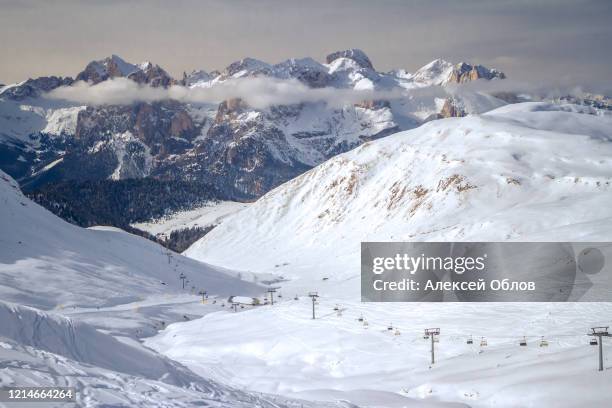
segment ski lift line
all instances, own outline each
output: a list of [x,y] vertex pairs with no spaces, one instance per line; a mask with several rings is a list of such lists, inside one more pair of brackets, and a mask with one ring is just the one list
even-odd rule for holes
[[[592,334],[567,334],[561,334],[542,336],[535,335],[525,336],[518,335],[516,336],[486,336],[486,340],[490,339],[515,341],[518,339],[519,341],[532,339],[533,340],[540,340],[539,346],[544,347],[550,343],[550,340],[568,338],[584,338],[585,336],[589,336]],[[389,331],[390,324],[380,324],[367,319],[363,314],[360,314],[356,321],[360,323],[367,322],[369,328],[381,326],[383,332]],[[393,324],[393,328],[410,335],[415,330],[410,330],[405,327]],[[466,337],[459,334],[444,337],[449,340],[456,340],[465,341]],[[321,319],[332,316],[341,317],[337,315],[336,310],[332,313],[330,313],[320,316]],[[474,334],[469,336],[473,339]],[[342,309],[343,312],[348,309]],[[476,335],[476,338],[481,337]],[[467,344],[474,344],[472,339],[472,343]]]

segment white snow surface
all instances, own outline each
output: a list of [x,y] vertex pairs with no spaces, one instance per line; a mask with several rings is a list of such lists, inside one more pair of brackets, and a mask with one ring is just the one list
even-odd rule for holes
[[249,204],[231,201],[220,201],[218,202],[210,202],[200,207],[189,210],[175,212],[164,217],[144,222],[135,223],[130,225],[136,228],[161,238],[168,238],[171,232],[185,228],[217,226],[222,220],[238,211],[247,208]]
[[4,232],[0,236],[0,299],[48,310],[53,308],[84,304],[89,305],[106,306],[132,302],[142,296],[178,291],[182,284],[178,276],[183,272],[193,286],[206,289],[209,293],[226,296],[238,294],[257,295],[262,290],[253,284],[236,279],[234,273],[189,259],[171,252],[148,240],[122,231],[112,230],[84,229],[65,222],[31,201],[22,194],[14,180],[0,171],[0,230]]
[[[146,340],[146,344],[173,359],[183,363],[199,374],[236,387],[309,399],[346,400],[364,407],[507,407],[606,407],[612,394],[608,385],[612,377],[612,370],[597,372],[597,348],[589,345],[586,334],[589,327],[609,322],[612,317],[612,303],[492,304],[446,303],[378,304],[340,301],[341,316],[334,311],[336,299],[322,298],[317,306],[318,319],[311,320],[311,299],[303,295],[296,301],[292,299],[240,313],[215,313],[190,322],[171,325],[157,336]],[[441,334],[436,345],[436,364],[430,365],[430,340],[423,338],[423,328],[440,326]],[[527,336],[528,347],[519,347],[519,340]],[[540,348],[541,336],[545,336],[548,346]],[[608,356],[604,363],[609,369],[612,359]],[[358,321],[361,316],[368,322],[368,327]],[[483,335],[489,345],[480,347]],[[465,344],[471,334],[474,344]]]
[[[188,256],[257,274],[276,274],[283,299],[275,304],[237,314],[210,314],[199,320],[172,325],[146,342],[149,346],[207,376],[229,384],[254,390],[315,399],[346,400],[369,407],[410,407],[420,403],[458,403],[473,407],[608,407],[612,392],[609,387],[612,359],[605,357],[603,373],[597,372],[597,348],[589,345],[586,333],[594,326],[609,326],[612,319],[612,303],[424,303],[392,304],[359,302],[360,241],[473,241],[477,240],[608,241],[612,233],[612,119],[588,114],[579,106],[527,103],[507,106],[480,116],[441,120],[370,143],[332,159],[276,189],[228,219],[185,252]],[[422,337],[426,327],[440,327],[442,333],[436,347],[437,363],[430,365],[430,342]],[[316,306],[318,318],[311,320],[311,302],[305,293],[316,290],[321,296]],[[517,344],[527,335],[528,347]],[[361,316],[369,323],[367,327],[358,320]],[[540,346],[543,335],[549,346]],[[480,347],[483,336],[489,345]],[[197,337],[206,327],[206,337]],[[473,335],[474,345],[465,343]]]
[[[196,318],[211,312],[223,311],[225,299],[231,295],[256,296],[262,294],[262,287],[237,279],[235,273],[191,260],[169,252],[158,245],[115,228],[103,227],[84,229],[67,223],[31,201],[22,194],[16,182],[0,171],[0,322],[0,386],[71,386],[77,389],[76,407],[183,407],[206,406],[217,408],[325,408],[334,406],[349,407],[345,404],[311,402],[238,390],[199,376],[184,366],[142,345],[139,339],[151,335],[171,322]],[[210,296],[209,303],[201,304],[199,296],[188,288],[181,290],[178,276],[184,272],[190,285],[206,289]],[[40,407],[59,406],[52,403],[36,403]],[[76,405],[67,403],[60,406],[71,407]]]

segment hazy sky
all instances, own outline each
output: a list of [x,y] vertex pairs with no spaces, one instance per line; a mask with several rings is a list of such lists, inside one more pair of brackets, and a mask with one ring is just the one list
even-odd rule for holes
[[8,83],[42,75],[76,75],[88,62],[114,53],[131,62],[151,61],[160,65],[176,76],[194,69],[219,70],[236,60],[248,56],[274,63],[292,57],[310,56],[322,62],[328,52],[348,48],[361,48],[368,54],[378,70],[397,68],[415,69],[436,58],[480,63],[501,69],[510,77],[521,80],[584,80],[607,81],[612,78],[612,0],[558,1],[490,1],[310,0],[295,1],[285,0],[169,0],[165,1],[123,0],[0,0],[0,83]]

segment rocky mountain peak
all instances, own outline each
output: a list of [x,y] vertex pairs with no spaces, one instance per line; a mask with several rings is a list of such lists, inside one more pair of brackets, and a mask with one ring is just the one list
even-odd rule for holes
[[330,76],[328,73],[328,69],[322,64],[311,58],[300,58],[298,59],[292,58],[273,66],[274,75],[279,78],[286,79],[293,78],[298,80],[313,88],[317,88],[327,86],[330,80]]
[[452,83],[463,83],[479,79],[485,79],[489,80],[494,79],[502,79],[506,78],[505,74],[495,69],[489,69],[481,65],[472,65],[464,62],[460,62],[453,67],[451,74],[447,82]]
[[222,75],[227,78],[228,77],[233,77],[235,78],[249,76],[254,76],[260,74],[265,75],[269,75],[272,70],[271,65],[267,63],[257,59],[248,57],[238,61],[237,61],[229,65],[225,70]]
[[336,60],[340,58],[345,58],[350,59],[354,61],[363,68],[374,70],[373,65],[369,58],[362,50],[358,49],[347,49],[349,50],[337,51],[327,55],[326,59],[326,63],[329,64]]
[[153,65],[150,61],[139,65],[139,70],[133,72],[128,75],[128,78],[133,80],[138,83],[143,84],[147,84],[154,87],[166,87],[178,83],[167,72],[158,65]]
[[213,79],[217,75],[213,76],[212,73],[209,73],[203,70],[194,70],[188,74],[184,72],[182,83],[186,86],[191,86],[197,83],[207,82]]
[[4,88],[0,94],[0,97],[15,100],[21,100],[27,98],[35,98],[58,87],[70,85],[75,81],[70,77],[64,77],[50,76],[48,77],[41,77],[34,79],[31,78],[21,83],[14,86],[8,86]]
[[99,60],[90,62],[85,68],[85,69],[78,74],[76,78],[77,81],[82,80],[96,84],[110,78],[121,77],[126,77],[132,73],[139,70],[138,66],[128,63],[120,57],[114,54],[109,57]]
[[120,77],[128,78],[142,84],[148,84],[155,87],[166,87],[177,82],[164,70],[159,66],[147,61],[137,65],[127,62],[120,57],[114,54],[109,57],[99,60],[90,62],[83,71],[78,74],[76,78],[77,81],[81,80],[96,84],[105,80]]

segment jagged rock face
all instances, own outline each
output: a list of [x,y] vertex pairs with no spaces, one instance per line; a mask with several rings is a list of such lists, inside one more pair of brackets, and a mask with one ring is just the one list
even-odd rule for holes
[[439,115],[440,118],[463,117],[467,115],[465,111],[461,108],[453,98],[447,98],[444,103]]
[[[61,164],[53,168],[49,177],[53,180],[86,180],[140,178],[151,175],[159,165],[167,156],[184,154],[194,146],[193,141],[200,131],[199,125],[195,124],[183,105],[177,102],[149,103],[141,103],[130,106],[112,106],[90,107],[79,112],[74,138],[66,145]],[[27,183],[39,183],[35,178]]]
[[350,50],[339,51],[329,54],[326,58],[326,62],[329,64],[338,59],[339,58],[345,58],[350,59],[354,61],[363,68],[369,69],[373,70],[374,68],[369,58],[362,50],[356,49],[348,49]]
[[72,78],[68,77],[61,77],[52,76],[48,77],[41,77],[34,79],[30,79],[16,86],[10,87],[4,90],[0,95],[2,97],[14,100],[22,100],[28,98],[33,98],[41,96],[43,94],[61,86],[65,86],[70,85],[74,82]]
[[489,80],[496,79],[505,79],[505,74],[494,69],[488,69],[481,65],[471,65],[463,62],[454,66],[448,82],[453,83],[463,83],[480,79],[485,79]]
[[128,75],[128,78],[133,80],[138,83],[143,84],[147,84],[153,87],[163,87],[165,88],[178,83],[177,81],[172,78],[169,74],[158,65],[154,65],[150,63],[146,63],[141,66],[139,70]]
[[184,105],[173,101],[155,103],[140,103],[130,106],[111,106],[89,107],[79,113],[75,138],[89,145],[100,140],[100,135],[114,135],[129,132],[135,137],[149,147],[153,156],[184,153],[186,149],[191,148],[193,139],[197,136],[199,129],[186,111]]
[[[365,142],[416,126],[426,120],[474,113],[472,105],[466,108],[458,101],[447,99],[442,105],[432,100],[367,100],[338,107],[319,102],[309,102],[258,109],[248,106],[242,99],[230,99],[217,104],[183,104],[178,102],[138,103],[132,105],[87,107],[74,115],[74,126],[60,127],[70,129],[70,135],[60,139],[51,137],[44,139],[44,128],[39,139],[55,143],[48,148],[35,150],[50,152],[45,156],[31,157],[22,153],[28,148],[0,148],[0,165],[3,156],[12,161],[21,154],[31,167],[15,165],[13,173],[23,182],[36,184],[65,180],[117,179],[151,177],[211,183],[229,198],[256,198],[282,183],[336,155],[354,148]],[[273,65],[248,57],[229,65],[223,72],[194,71],[177,83],[160,67],[151,63],[131,64],[116,56],[89,63],[76,79],[96,83],[118,77],[128,78],[140,84],[163,87],[179,84],[190,87],[209,87],[226,80],[263,76],[285,80],[297,80],[311,88],[332,87],[339,89],[380,90],[398,89],[403,90],[433,85],[445,85],[452,76],[454,83],[481,78],[503,78],[503,74],[482,67],[465,64],[454,65],[442,60],[434,61],[413,74],[396,71],[382,73],[375,71],[369,58],[361,50],[353,49],[332,53],[326,58],[327,64],[322,64],[310,58],[290,59]],[[39,89],[48,89],[70,83],[71,79],[50,81],[41,77]],[[49,169],[44,169],[48,164],[60,160]]]
[[117,56],[113,55],[102,60],[90,62],[83,71],[77,75],[76,80],[80,80],[95,84],[99,83],[108,79],[123,77],[131,79],[140,84],[147,84],[154,87],[167,87],[178,83],[167,72],[157,65],[147,62],[137,65],[129,63]]

